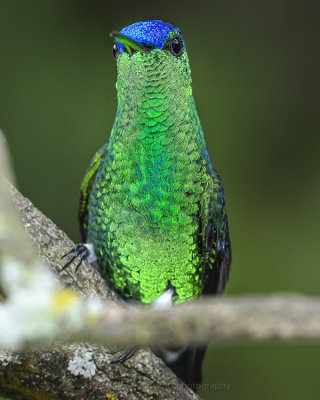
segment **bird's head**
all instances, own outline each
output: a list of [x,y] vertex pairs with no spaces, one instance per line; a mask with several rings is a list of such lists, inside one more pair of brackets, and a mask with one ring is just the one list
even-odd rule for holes
[[136,92],[142,89],[145,90],[146,86],[152,87],[158,86],[162,83],[169,90],[173,91],[186,89],[191,93],[191,79],[189,63],[184,41],[179,28],[171,24],[158,20],[149,20],[135,23],[124,28],[119,32],[113,31],[111,34],[115,41],[113,47],[113,54],[117,61],[118,77],[117,88],[123,91],[134,88]]

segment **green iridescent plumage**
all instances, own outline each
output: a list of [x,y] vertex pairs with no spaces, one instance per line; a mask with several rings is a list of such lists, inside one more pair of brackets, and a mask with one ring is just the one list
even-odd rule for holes
[[117,81],[118,107],[115,121],[108,144],[95,156],[81,189],[80,218],[84,241],[93,244],[101,270],[106,277],[123,296],[136,298],[148,304],[158,297],[170,286],[175,289],[175,302],[181,302],[207,292],[218,293],[222,291],[227,281],[230,262],[230,249],[222,183],[211,165],[199,119],[192,94],[190,69],[186,49],[178,57],[167,50],[168,44],[175,36],[181,37],[180,31],[172,30],[163,44],[163,49],[147,47],[148,51],[122,51],[117,59],[118,77]]

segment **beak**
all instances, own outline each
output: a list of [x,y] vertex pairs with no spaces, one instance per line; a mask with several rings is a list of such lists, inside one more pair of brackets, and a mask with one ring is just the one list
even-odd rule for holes
[[115,40],[123,45],[130,56],[134,51],[139,51],[144,53],[148,53],[150,50],[150,48],[141,43],[138,42],[134,40],[129,37],[122,34],[116,31],[112,31],[109,36],[115,39]]

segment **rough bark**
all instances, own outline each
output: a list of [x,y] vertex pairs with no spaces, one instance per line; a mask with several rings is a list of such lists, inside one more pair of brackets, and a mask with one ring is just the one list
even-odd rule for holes
[[[27,352],[16,354],[2,353],[0,365],[0,395],[6,395],[16,400],[29,399],[35,400],[56,399],[82,399],[99,400],[103,399],[116,400],[167,399],[194,399],[198,398],[191,390],[181,383],[171,371],[165,366],[161,360],[153,355],[150,351],[140,350],[133,358],[122,364],[110,364],[111,355],[106,349],[100,346],[85,344],[83,345],[58,345],[46,348],[33,352]],[[80,351],[83,355],[86,351],[92,354],[92,360],[95,366],[94,376],[85,377],[80,374],[76,376],[68,370],[69,363],[75,357],[75,353]]]
[[69,251],[75,245],[62,230],[57,227],[54,223],[33,205],[30,200],[24,197],[17,189],[12,186],[11,191],[12,199],[15,206],[19,212],[24,226],[30,237],[37,254],[40,258],[54,273],[58,275],[61,282],[66,286],[77,290],[84,295],[90,297],[100,297],[112,302],[119,301],[119,297],[108,286],[99,273],[87,260],[83,260],[79,269],[75,272],[73,264],[63,270],[66,259],[61,259],[62,255]]

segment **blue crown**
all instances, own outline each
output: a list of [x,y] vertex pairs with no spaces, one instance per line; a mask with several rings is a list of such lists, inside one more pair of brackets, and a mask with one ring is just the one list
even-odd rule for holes
[[[120,33],[129,37],[141,43],[141,42],[153,45],[157,49],[163,48],[164,42],[168,39],[170,32],[176,31],[180,32],[179,28],[169,23],[164,22],[159,20],[149,20],[145,21],[137,22],[126,27],[121,30]],[[125,51],[124,45],[116,41],[118,47],[121,53]]]

